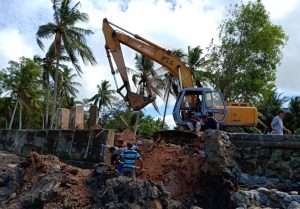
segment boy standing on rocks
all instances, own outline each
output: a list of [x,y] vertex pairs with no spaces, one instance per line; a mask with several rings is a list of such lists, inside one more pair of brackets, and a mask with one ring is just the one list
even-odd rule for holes
[[133,149],[133,144],[131,143],[127,143],[127,149],[123,151],[124,152],[120,155],[123,160],[123,163],[122,176],[127,176],[133,178],[135,178],[135,172],[134,170],[135,166],[135,162],[136,160],[140,161],[141,165],[140,169],[143,170],[143,161],[140,155],[137,151]]

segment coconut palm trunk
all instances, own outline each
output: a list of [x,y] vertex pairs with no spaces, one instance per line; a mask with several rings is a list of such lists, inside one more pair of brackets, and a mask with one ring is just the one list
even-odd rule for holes
[[46,109],[45,120],[45,124],[44,124],[46,129],[48,129],[49,115],[49,101],[50,95],[49,86],[50,84],[49,79],[49,75],[47,72],[47,92],[46,105]]
[[22,108],[23,108],[21,103],[19,100],[19,107],[20,105],[19,114],[19,128],[21,131],[22,127]]
[[[59,108],[60,110],[62,106],[62,102],[64,94],[64,92],[62,88],[60,95],[59,104],[56,115],[54,116],[54,120],[57,114],[58,117],[59,112]],[[59,125],[58,122],[59,122],[57,118],[56,123],[56,125],[57,129]]]
[[136,119],[134,124],[133,129],[134,135],[136,135],[138,127],[140,116],[140,111],[137,111]]
[[54,86],[54,91],[53,100],[52,109],[51,120],[51,124],[50,129],[53,129],[54,122],[55,118],[56,110],[57,94],[58,86],[58,81],[59,63],[61,51],[61,35],[58,33],[57,32],[55,39],[55,45],[56,63],[55,77]]
[[162,124],[162,129],[164,129],[165,120],[166,112],[168,104],[170,92],[170,88],[167,93],[166,104],[165,105],[163,117]]
[[14,118],[18,104],[19,100],[17,100],[17,101],[14,108],[10,123],[9,128],[10,129],[12,129],[12,125],[14,120]]

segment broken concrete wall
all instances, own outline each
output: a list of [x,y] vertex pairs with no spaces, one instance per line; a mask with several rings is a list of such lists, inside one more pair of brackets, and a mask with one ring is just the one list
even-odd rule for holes
[[71,129],[84,129],[84,111],[83,106],[78,106],[71,108],[70,112],[69,127]]
[[104,146],[108,145],[113,146],[115,135],[115,131],[108,129],[103,129],[101,130],[48,130],[50,131],[42,130],[0,130],[0,150],[5,150],[20,154],[25,155],[32,151],[36,151],[42,154],[53,154],[60,157],[61,159],[78,161],[95,162],[103,161],[108,162],[109,158],[107,150]]
[[69,124],[70,110],[65,108],[59,108],[58,113],[58,129],[62,129],[65,130],[69,129]]

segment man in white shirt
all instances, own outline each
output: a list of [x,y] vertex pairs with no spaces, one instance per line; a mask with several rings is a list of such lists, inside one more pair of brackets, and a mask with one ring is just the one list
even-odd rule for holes
[[278,113],[278,115],[274,117],[271,123],[272,133],[273,134],[279,135],[283,135],[283,130],[289,133],[290,135],[291,131],[290,130],[286,128],[283,124],[282,118],[285,116],[285,112],[282,110],[281,109]]

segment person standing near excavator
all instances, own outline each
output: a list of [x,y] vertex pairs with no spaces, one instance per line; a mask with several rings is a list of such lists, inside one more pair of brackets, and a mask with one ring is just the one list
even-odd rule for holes
[[285,111],[283,110],[279,110],[278,115],[274,117],[271,123],[271,126],[272,130],[271,134],[282,135],[283,135],[283,130],[287,132],[289,134],[292,132],[283,125],[283,120],[282,120],[285,115]]
[[137,159],[140,163],[140,169],[143,170],[143,161],[140,155],[137,151],[133,149],[133,144],[131,143],[127,143],[127,149],[123,151],[123,153],[119,156],[122,158],[123,162],[123,167],[121,175],[123,176],[127,176],[133,178],[135,178],[135,162]]

